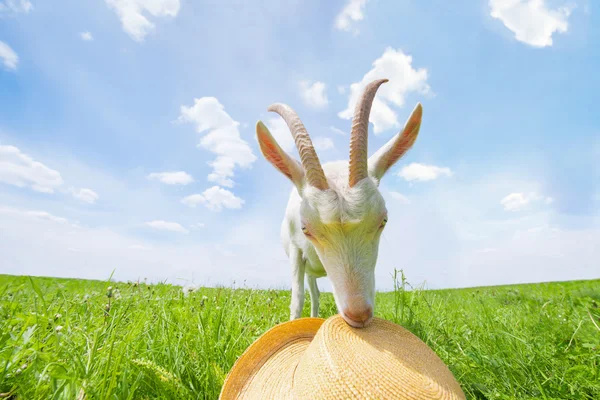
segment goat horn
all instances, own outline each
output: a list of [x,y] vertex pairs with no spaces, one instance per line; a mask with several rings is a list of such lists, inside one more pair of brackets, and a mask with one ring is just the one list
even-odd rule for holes
[[268,107],[268,111],[276,112],[283,118],[291,132],[300,155],[301,162],[304,169],[307,182],[311,185],[321,190],[325,190],[329,188],[324,172],[311,140],[305,127],[295,111],[287,105],[279,103],[275,103]]
[[362,96],[356,104],[352,125],[350,143],[349,172],[349,186],[353,187],[360,181],[368,176],[368,156],[367,152],[368,146],[368,131],[369,119],[371,108],[376,92],[381,84],[388,82],[388,79],[380,79],[372,82],[367,85]]

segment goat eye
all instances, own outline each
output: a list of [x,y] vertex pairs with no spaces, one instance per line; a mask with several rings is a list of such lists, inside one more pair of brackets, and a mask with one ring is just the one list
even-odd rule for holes
[[303,225],[302,227],[302,231],[305,235],[310,236],[310,232],[308,231],[307,227]]
[[383,227],[387,224],[388,220],[388,217],[384,217],[384,218],[381,223],[381,227]]

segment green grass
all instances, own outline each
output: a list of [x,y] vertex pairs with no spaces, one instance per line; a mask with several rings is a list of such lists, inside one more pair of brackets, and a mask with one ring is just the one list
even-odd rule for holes
[[[87,399],[217,398],[224,378],[238,356],[261,334],[274,325],[289,319],[290,291],[211,288],[202,288],[186,297],[180,288],[164,284],[152,285],[46,278],[35,278],[0,275],[0,398],[27,399]],[[600,280],[435,291],[407,290],[403,277],[398,277],[396,291],[377,294],[376,315],[405,326],[432,347],[453,372],[469,399],[600,399]],[[327,317],[337,313],[331,294],[322,295],[321,316]],[[308,300],[303,315],[309,316]]]

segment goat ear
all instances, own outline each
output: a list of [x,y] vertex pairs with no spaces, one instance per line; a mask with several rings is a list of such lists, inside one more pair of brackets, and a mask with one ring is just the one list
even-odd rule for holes
[[273,137],[267,127],[260,121],[257,122],[256,129],[257,139],[259,143],[261,151],[266,160],[270,162],[273,166],[283,174],[295,184],[300,192],[304,181],[304,172],[303,168],[299,162],[291,157],[283,150],[281,148]]
[[369,175],[379,181],[384,175],[413,145],[418,135],[421,123],[422,113],[422,105],[418,103],[405,125],[404,129],[395,136],[383,146],[374,154],[368,160]]

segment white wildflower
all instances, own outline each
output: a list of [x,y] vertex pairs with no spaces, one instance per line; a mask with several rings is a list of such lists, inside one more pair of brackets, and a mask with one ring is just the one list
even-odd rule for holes
[[191,285],[187,285],[182,288],[182,292],[186,298],[189,294],[198,290],[197,286],[193,284],[189,284]]

